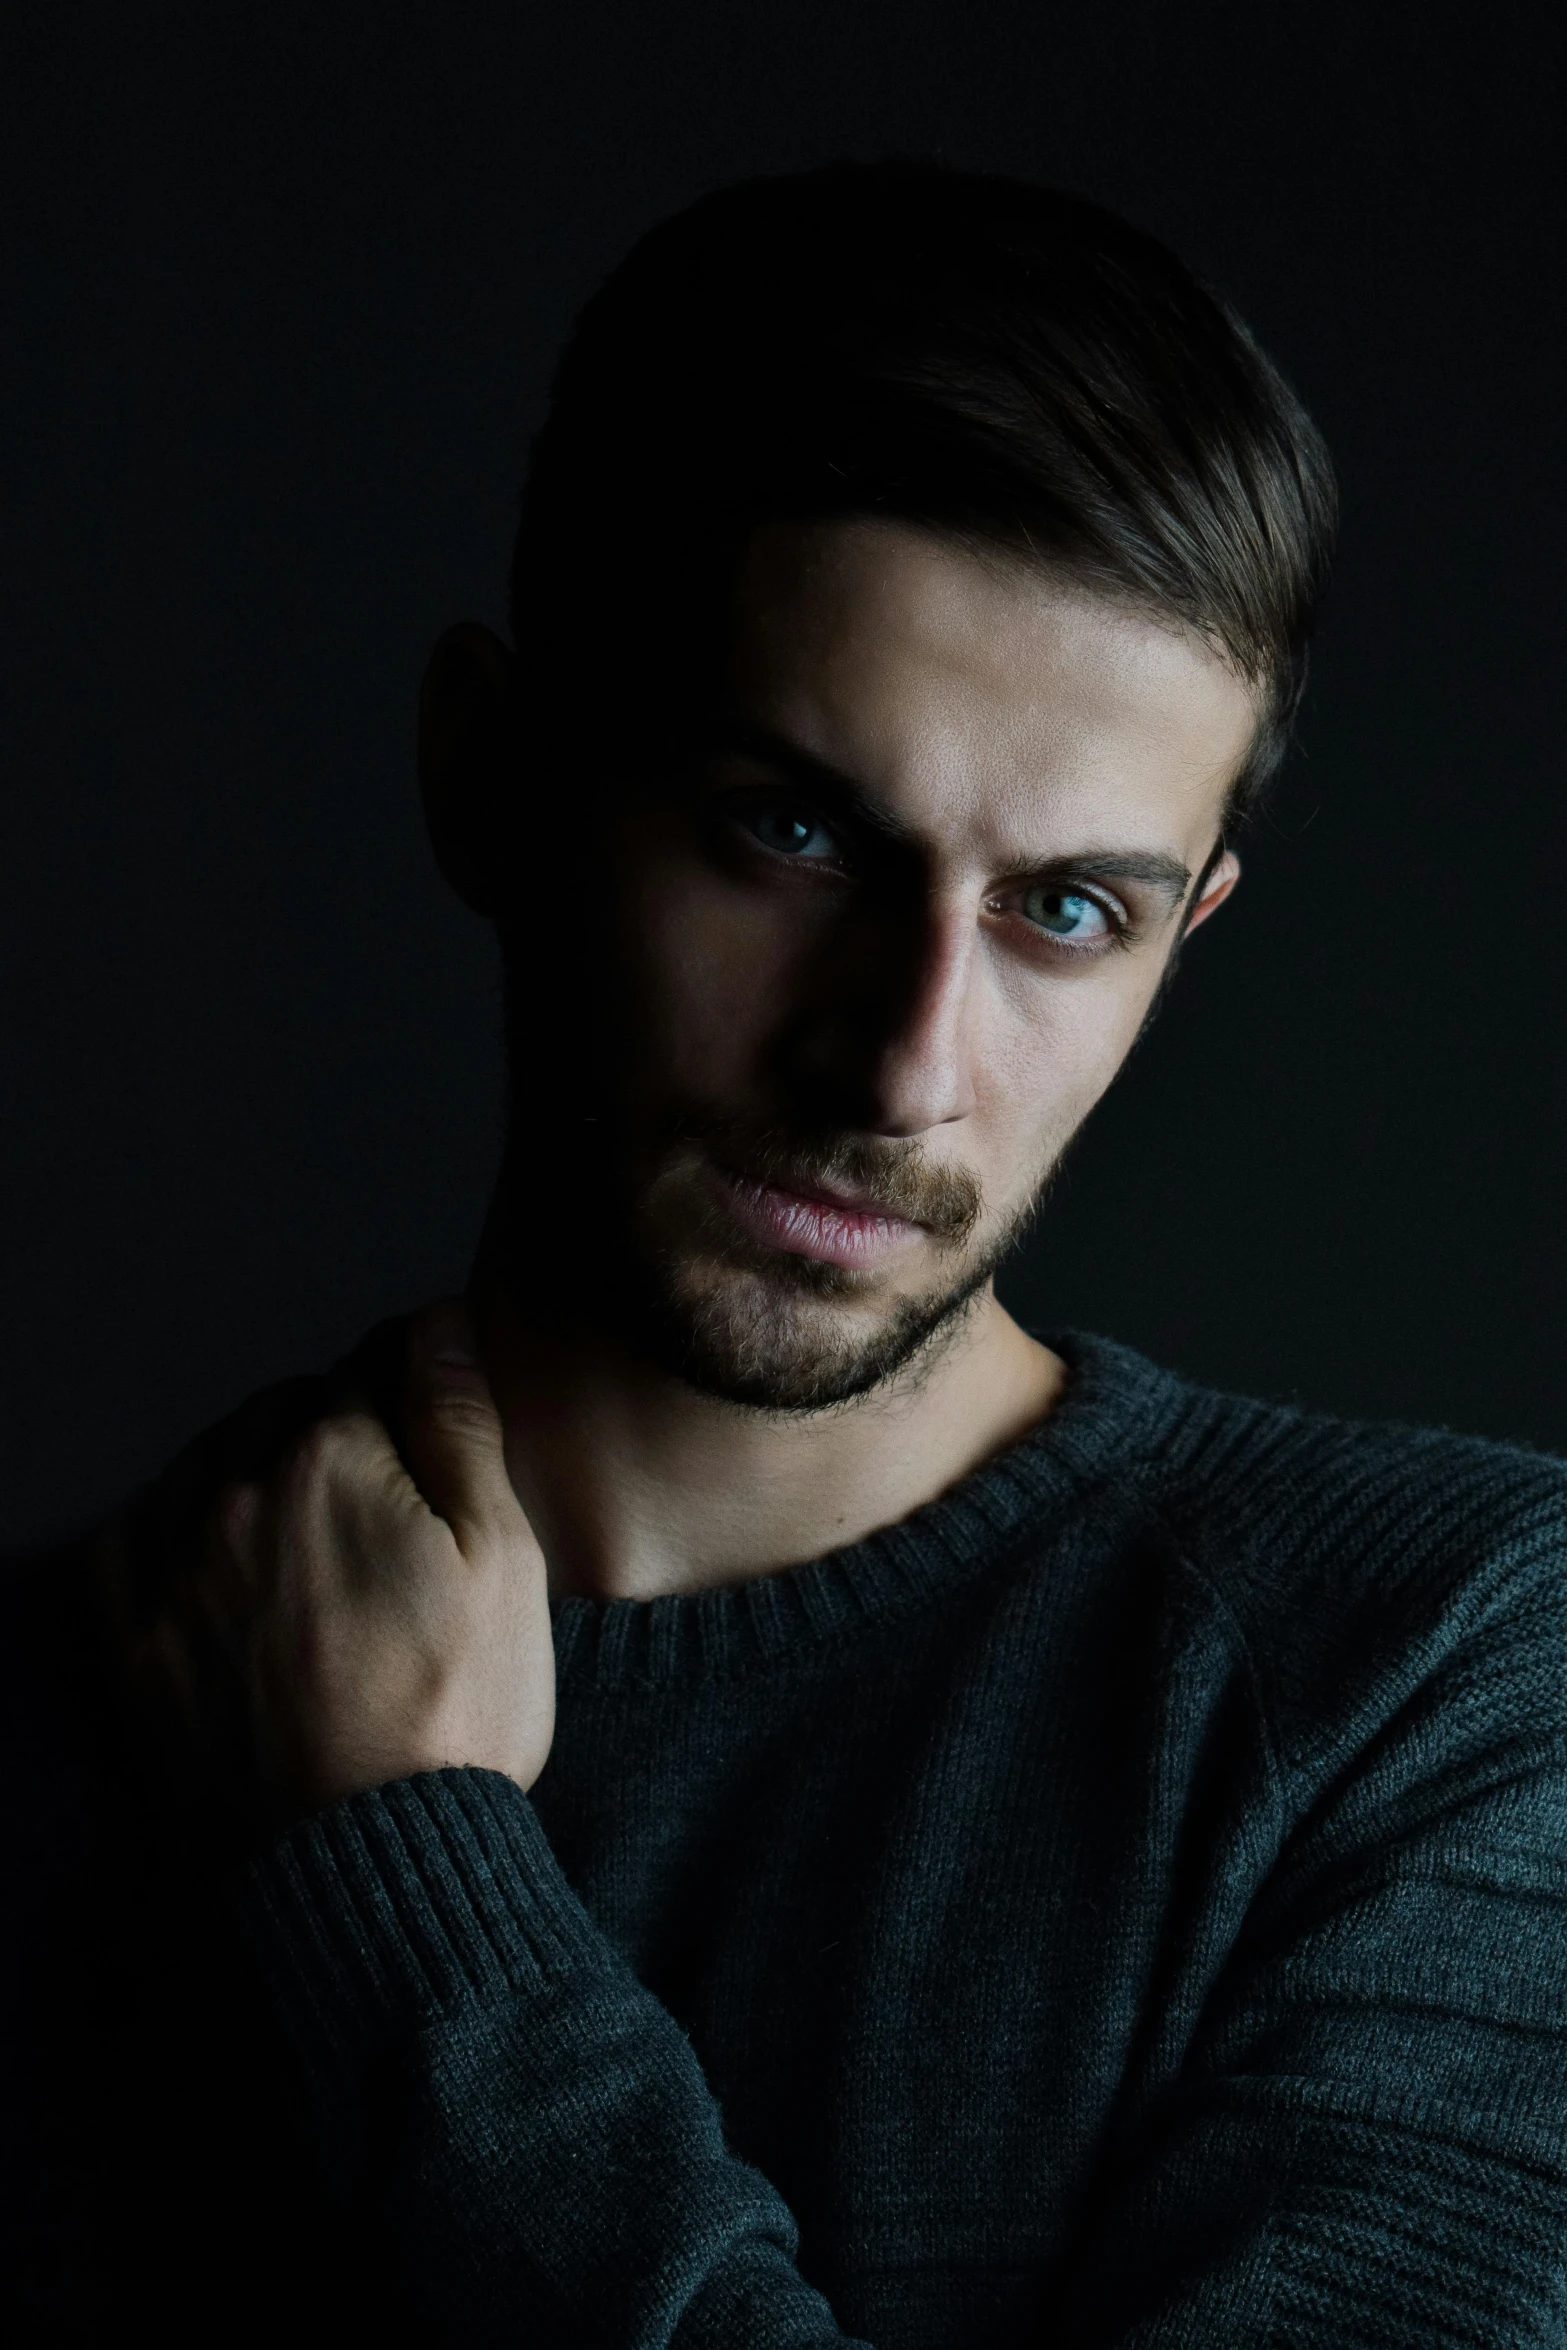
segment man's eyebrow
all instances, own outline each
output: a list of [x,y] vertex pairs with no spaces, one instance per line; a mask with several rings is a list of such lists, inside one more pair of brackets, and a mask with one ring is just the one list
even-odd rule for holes
[[828,800],[868,830],[906,846],[918,845],[915,831],[869,797],[854,779],[797,745],[750,721],[728,718],[714,728],[705,745],[710,755],[737,754],[753,759]]
[[[919,845],[914,829],[869,798],[852,778],[795,744],[750,721],[731,718],[715,726],[706,746],[713,756],[728,753],[749,757],[836,804],[866,829],[905,845]],[[1190,868],[1179,858],[1159,851],[1091,848],[1018,861],[1013,871],[1033,877],[1080,876],[1141,882],[1166,896],[1172,908],[1182,901],[1193,880]]]
[[1028,870],[1043,873],[1066,872],[1109,880],[1123,879],[1141,882],[1165,894],[1173,905],[1180,903],[1193,879],[1190,868],[1179,858],[1156,851],[1130,851],[1089,849],[1055,856]]

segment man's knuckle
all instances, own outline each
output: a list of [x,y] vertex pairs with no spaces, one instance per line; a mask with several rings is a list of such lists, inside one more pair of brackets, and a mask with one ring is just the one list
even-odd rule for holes
[[496,1428],[496,1417],[490,1401],[481,1394],[453,1387],[445,1390],[432,1398],[428,1407],[431,1422],[437,1429],[463,1438],[492,1437]]
[[230,1549],[241,1550],[248,1545],[261,1514],[262,1494],[260,1486],[252,1480],[233,1479],[220,1487],[214,1501],[211,1516],[214,1530],[220,1542]]
[[284,1485],[297,1488],[318,1482],[330,1472],[337,1449],[335,1430],[330,1420],[318,1420],[311,1423],[296,1436],[285,1452],[281,1466]]
[[287,1477],[299,1488],[315,1487],[336,1481],[350,1468],[364,1448],[363,1416],[344,1411],[320,1416],[298,1435],[284,1460]]

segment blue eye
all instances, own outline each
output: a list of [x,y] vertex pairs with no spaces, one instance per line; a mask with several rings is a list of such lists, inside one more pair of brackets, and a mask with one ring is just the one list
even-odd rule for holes
[[829,858],[839,854],[837,844],[827,829],[810,811],[785,803],[762,804],[748,811],[742,819],[755,838],[764,846],[775,853],[795,858]]
[[1056,888],[1038,887],[1027,892],[1021,900],[1021,909],[1027,919],[1053,936],[1078,942],[1105,937],[1110,934],[1111,924],[1103,908],[1097,901],[1081,894]]

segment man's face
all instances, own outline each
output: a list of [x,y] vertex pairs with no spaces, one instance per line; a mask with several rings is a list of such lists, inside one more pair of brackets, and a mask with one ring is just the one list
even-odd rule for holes
[[1067,1144],[1134,1042],[1181,929],[1216,906],[1235,876],[1227,858],[1193,904],[1192,887],[1214,848],[1226,790],[1253,736],[1255,703],[1233,674],[1190,635],[1009,560],[980,557],[911,527],[859,522],[769,528],[753,540],[738,577],[730,707],[670,783],[629,792],[611,828],[612,900],[620,930],[612,1012],[621,1047],[610,1063],[596,1137],[610,1157],[627,1307],[665,1358],[704,1388],[771,1408],[816,1408],[861,1393],[915,1360],[983,1287]]

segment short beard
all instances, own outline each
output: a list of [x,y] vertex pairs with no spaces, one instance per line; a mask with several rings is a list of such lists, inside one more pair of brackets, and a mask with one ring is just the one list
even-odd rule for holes
[[[594,1323],[602,1333],[690,1387],[743,1409],[802,1416],[846,1406],[882,1387],[916,1387],[956,1340],[1002,1262],[1036,1218],[1057,1171],[1049,1167],[1030,1198],[976,1254],[968,1247],[982,1214],[978,1187],[966,1172],[928,1168],[919,1149],[871,1138],[808,1136],[749,1120],[676,1117],[659,1136],[655,1160],[690,1146],[711,1162],[808,1191],[813,1174],[845,1179],[887,1212],[922,1223],[951,1263],[950,1284],[895,1302],[879,1322],[854,1331],[852,1301],[868,1287],[857,1271],[743,1241],[715,1209],[709,1227],[666,1247],[641,1223],[635,1178],[621,1191],[616,1176],[632,1156],[608,1118],[593,1117],[594,1149],[581,1170],[579,1196],[619,1236],[596,1250],[590,1266],[577,1257],[554,1265],[518,1258],[505,1243],[506,1278],[521,1313],[536,1325]],[[514,1128],[505,1189],[518,1202],[542,1171],[518,1146]]]
[[844,1406],[881,1388],[917,1386],[957,1338],[997,1270],[1038,1212],[1048,1182],[980,1256],[968,1258],[948,1289],[899,1301],[885,1319],[861,1334],[822,1326],[834,1317],[810,1311],[813,1299],[852,1298],[861,1285],[856,1274],[802,1257],[772,1253],[730,1262],[727,1278],[713,1288],[693,1295],[676,1264],[654,1262],[620,1302],[637,1349],[694,1389],[740,1407],[775,1413],[812,1414]]

